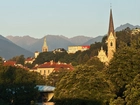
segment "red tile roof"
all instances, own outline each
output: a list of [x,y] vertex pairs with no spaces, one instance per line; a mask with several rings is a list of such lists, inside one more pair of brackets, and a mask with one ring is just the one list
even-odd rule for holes
[[14,61],[5,61],[3,65],[6,66],[15,66],[16,64],[16,62]]
[[28,58],[24,61],[33,61],[33,58]]
[[66,69],[73,70],[74,68],[71,64],[61,63],[50,62],[46,62],[43,64],[39,65],[33,69],[38,68],[54,68],[55,71],[56,69],[56,71],[60,69]]

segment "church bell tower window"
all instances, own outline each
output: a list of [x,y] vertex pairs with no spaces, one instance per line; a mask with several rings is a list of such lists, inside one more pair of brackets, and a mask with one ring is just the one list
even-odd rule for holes
[[113,43],[111,41],[110,46],[113,46]]

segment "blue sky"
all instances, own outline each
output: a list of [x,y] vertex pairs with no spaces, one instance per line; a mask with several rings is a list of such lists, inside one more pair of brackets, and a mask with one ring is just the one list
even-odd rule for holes
[[32,37],[38,38],[42,38],[44,36],[49,34],[54,35],[63,35],[70,38],[75,36],[82,35],[91,37],[95,37],[97,36],[106,34],[108,30],[110,5],[111,2],[112,4],[112,9],[113,13],[114,25],[115,28],[121,25],[122,24],[129,23],[133,25],[140,25],[140,0],[0,0],[0,34],[4,36],[12,35],[15,36],[22,36],[29,35]]

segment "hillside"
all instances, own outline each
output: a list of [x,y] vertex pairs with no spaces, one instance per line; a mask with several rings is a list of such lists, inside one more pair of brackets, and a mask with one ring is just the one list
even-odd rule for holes
[[15,56],[24,55],[26,57],[33,56],[33,53],[29,51],[24,49],[13,43],[1,35],[0,36],[0,56],[6,59],[7,60]]

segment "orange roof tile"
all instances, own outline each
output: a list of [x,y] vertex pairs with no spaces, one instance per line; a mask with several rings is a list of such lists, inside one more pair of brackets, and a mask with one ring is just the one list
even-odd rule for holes
[[33,58],[28,58],[24,61],[33,61]]
[[15,66],[16,62],[14,61],[6,61],[6,63],[5,61],[3,65],[6,66]]
[[65,69],[73,70],[75,68],[70,64],[62,63],[58,63],[52,62],[54,63],[50,62],[45,62],[45,63],[38,66],[37,68],[54,68],[54,70],[58,70],[62,68]]

